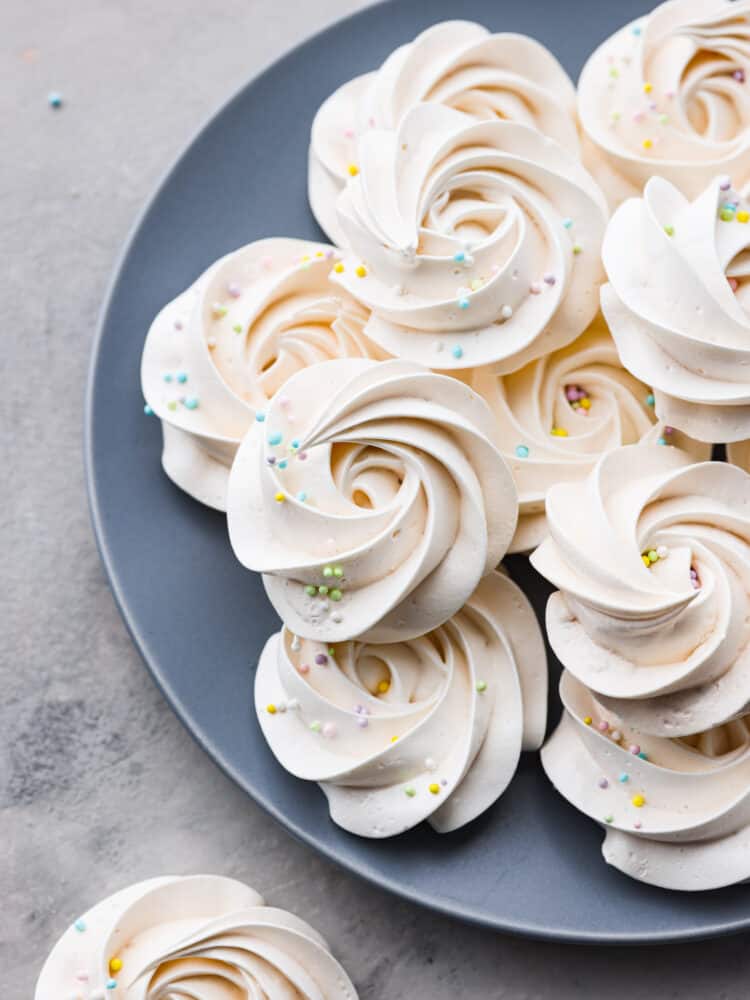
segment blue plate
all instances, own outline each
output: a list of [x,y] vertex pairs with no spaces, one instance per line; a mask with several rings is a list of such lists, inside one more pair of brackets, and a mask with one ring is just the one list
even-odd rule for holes
[[[606,866],[600,855],[601,830],[566,804],[545,780],[536,755],[527,755],[509,790],[489,813],[459,832],[440,837],[425,826],[388,842],[369,842],[344,833],[330,822],[320,789],[287,776],[267,749],[251,707],[252,670],[266,637],[279,626],[258,577],[241,569],[229,548],[224,517],[197,504],[175,488],[160,470],[161,433],[157,419],[144,417],[138,368],[145,334],[154,313],[218,256],[254,239],[270,235],[321,238],[306,202],[306,169],[309,128],[318,105],[342,82],[381,63],[390,51],[435,21],[460,16],[480,21],[492,29],[528,32],[550,47],[575,79],[589,51],[616,27],[648,9],[640,0],[577,0],[574,8],[557,0],[505,3],[500,0],[400,0],[368,9],[324,31],[284,57],[251,82],[211,119],[176,163],[146,209],[125,250],[114,277],[95,346],[88,389],[86,454],[91,508],[100,551],[124,619],[147,664],[178,716],[217,763],[290,832],[348,869],[404,897],[443,912],[501,930],[559,940],[614,943],[665,942],[734,932],[750,926],[748,890],[740,887],[694,895],[679,895],[638,884]],[[515,558],[510,569],[542,613],[548,590],[523,559]],[[552,694],[551,722],[559,716],[559,704]],[[551,659],[553,689],[560,667]]]

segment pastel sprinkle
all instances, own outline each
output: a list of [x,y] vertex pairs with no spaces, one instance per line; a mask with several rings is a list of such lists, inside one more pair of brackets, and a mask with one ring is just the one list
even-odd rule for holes
[[286,497],[284,493],[282,492],[277,492],[274,496],[275,501],[278,503],[282,503],[285,501]]
[[345,271],[345,267],[343,263],[339,261],[335,264],[333,269],[335,273],[341,274]]
[[570,218],[566,218],[562,220],[562,224],[564,228],[569,229],[571,228],[573,224],[573,220]]
[[279,432],[274,432],[268,435],[268,441],[269,445],[274,446],[280,445],[283,439],[283,435]]
[[311,723],[309,727],[311,731],[316,732],[321,732],[322,726],[320,722],[316,720]]
[[199,405],[199,401],[197,397],[189,397],[184,400],[184,406],[189,410],[193,410],[197,409]]
[[227,307],[220,303],[214,303],[212,309],[213,314],[215,318],[222,318],[226,315],[228,311]]
[[337,734],[335,723],[328,722],[324,724],[322,731],[323,735],[327,738],[334,738]]
[[436,783],[431,783],[428,787],[431,794],[435,795],[439,794],[440,790],[440,785]]
[[57,110],[61,108],[63,103],[63,98],[60,92],[50,91],[47,97],[48,104],[52,109]]
[[583,252],[583,248],[580,244],[576,243],[572,247],[572,251],[574,255],[579,255]]
[[501,317],[506,320],[510,319],[513,314],[513,310],[511,306],[506,304],[502,307],[501,312]]
[[327,665],[328,661],[328,655],[320,653],[316,655],[315,659],[315,663],[320,666]]
[[515,454],[520,458],[527,458],[529,454],[529,449],[527,445],[520,444],[515,447]]
[[305,593],[309,596],[315,596],[317,592],[317,588],[312,585],[307,585],[305,588]]
[[645,799],[643,795],[638,794],[633,796],[631,800],[633,806],[637,808],[642,808],[645,804]]
[[625,783],[629,781],[629,776],[628,774],[623,772],[619,775],[618,779],[621,783]]
[[750,219],[750,213],[744,210],[736,212],[736,220],[740,223],[746,224]]
[[112,991],[117,988],[117,981],[112,978],[107,980],[105,986],[106,990]]
[[462,251],[460,251],[455,254],[453,258],[455,262],[459,263],[463,263],[465,260],[465,253]]
[[454,358],[459,359],[463,356],[463,348],[459,345],[457,345],[452,348],[452,354]]
[[339,602],[342,598],[342,594],[341,590],[335,588],[330,591],[329,596],[331,600],[335,602]]
[[359,173],[359,169],[357,165],[352,163],[348,165],[347,170],[350,176],[354,177]]
[[731,178],[727,175],[722,175],[718,178],[719,182],[719,189],[722,191],[726,191],[730,190],[732,185]]
[[600,732],[607,732],[609,729],[609,723],[605,720],[603,720],[598,723],[597,727]]
[[282,460],[278,462],[278,468],[282,470],[286,469],[288,464],[286,459],[282,459]]
[[81,933],[85,932],[87,928],[86,922],[81,918],[80,918],[75,921],[74,926],[75,930]]
[[484,693],[487,689],[487,683],[483,680],[479,680],[476,685],[476,689],[478,693]]
[[307,493],[304,491],[302,491],[297,494],[297,498],[299,502],[304,502],[307,500]]
[[173,379],[173,378],[172,374],[167,372],[163,374],[163,379],[165,383],[171,383]]
[[633,744],[629,746],[629,752],[634,755],[638,755],[640,752],[640,746],[636,744]]
[[177,408],[177,403],[175,400],[171,400],[167,402],[167,409],[171,411],[175,411]]
[[405,794],[410,798],[416,796],[416,789],[412,786],[407,786],[404,790]]
[[388,692],[390,688],[390,684],[387,680],[383,680],[378,683],[377,688],[378,693],[384,694]]
[[585,725],[590,726],[591,726],[593,721],[591,716],[585,716],[583,720]]
[[154,412],[152,408],[149,404],[145,404],[143,410],[144,414],[148,416],[153,415],[153,411]]
[[673,236],[675,231],[673,226],[671,225],[665,225],[664,227],[664,231],[669,237]]
[[323,585],[319,585],[318,588],[318,593],[322,596],[327,596],[329,592],[329,588],[327,586]]
[[355,270],[356,277],[362,278],[366,277],[368,272],[364,265],[358,265]]
[[604,815],[603,819],[605,823],[610,824],[613,822],[614,818],[612,814],[609,814],[605,816]]
[[262,411],[256,411],[255,416],[255,420],[260,423],[264,422],[266,418],[266,414]]
[[241,294],[241,289],[239,285],[235,283],[230,283],[227,287],[228,294],[234,298],[238,298]]
[[458,300],[458,307],[463,310],[468,309],[470,305],[470,301],[467,297],[463,297]]
[[648,761],[648,756],[646,752],[642,751],[637,754],[639,758],[645,761]]
[[268,714],[273,715],[277,714],[277,708],[275,704],[271,703],[266,706],[266,710]]
[[646,405],[650,407],[654,407],[655,403],[655,395],[651,393],[646,396]]
[[599,780],[598,784],[599,788],[604,789],[608,788],[609,786],[609,782],[606,777],[604,777]]
[[337,578],[342,578],[344,574],[343,568],[340,566],[335,566],[333,569],[333,575]]
[[182,372],[178,372],[176,376],[178,383],[183,384],[188,381],[188,377],[187,373],[180,371]]
[[238,323],[237,323],[232,326],[233,331],[238,334],[242,333],[243,332],[243,328],[242,324]]

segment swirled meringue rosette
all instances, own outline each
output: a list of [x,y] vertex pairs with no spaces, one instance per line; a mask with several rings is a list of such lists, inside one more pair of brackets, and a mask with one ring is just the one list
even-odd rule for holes
[[509,552],[525,552],[539,545],[546,534],[545,495],[554,483],[584,480],[602,454],[619,446],[640,442],[683,447],[700,458],[710,458],[710,446],[699,445],[655,419],[651,390],[624,369],[605,323],[600,314],[583,335],[571,344],[529,364],[515,373],[502,376],[483,368],[471,373],[470,385],[485,398],[496,419],[498,445],[513,474],[519,496],[519,521]]
[[142,359],[141,378],[148,411],[152,411],[161,419],[164,437],[163,466],[168,476],[186,492],[209,506],[225,511],[228,474],[237,446],[257,415],[261,418],[269,402],[293,372],[315,363],[341,357],[381,358],[385,356],[362,332],[368,313],[341,289],[337,289],[327,280],[335,258],[333,248],[296,239],[274,238],[254,242],[218,260],[185,292],[167,305],[155,318],[147,338]]
[[199,876],[154,878],[131,886],[102,901],[76,921],[59,940],[42,969],[35,991],[35,1000],[57,1000],[62,996],[77,1000],[160,1000],[183,997],[195,1000],[287,1000],[292,996],[317,1000],[357,1000],[355,988],[318,933],[305,922],[283,910],[266,906],[260,894],[234,879],[203,875]]
[[639,194],[650,176],[658,175],[679,186],[688,197],[697,197],[715,175],[728,172],[743,189],[750,179],[750,3],[746,0],[671,0],[656,8],[650,15],[623,27],[595,51],[584,67],[578,84],[578,111],[584,134],[584,162],[599,183],[613,209],[627,198]]
[[483,579],[463,609],[432,633],[396,643],[374,645],[357,641],[333,645],[298,638],[285,629],[270,639],[261,657],[255,684],[256,711],[265,736],[280,764],[299,778],[319,782],[327,797],[332,820],[350,832],[367,837],[381,838],[401,833],[426,819],[439,832],[453,831],[479,816],[500,797],[515,773],[521,750],[539,748],[545,732],[547,675],[544,641],[533,611],[521,590],[502,573],[494,572]]
[[503,119],[534,127],[556,141],[575,156],[580,156],[575,107],[576,99],[573,84],[555,57],[535,39],[513,33],[490,34],[485,27],[469,21],[453,20],[432,25],[412,41],[396,49],[376,72],[367,73],[344,84],[325,101],[313,120],[309,159],[309,200],[318,222],[334,243],[342,246],[345,239],[337,220],[335,201],[351,175],[358,173],[357,139],[372,128],[395,130],[407,111],[417,103],[432,102],[446,105],[477,120]]
[[598,286],[604,278],[599,254],[607,216],[602,192],[573,155],[529,126],[499,120],[475,123],[465,115],[441,104],[420,104],[407,111],[396,131],[373,129],[359,139],[358,150],[359,171],[337,200],[339,219],[348,245],[331,278],[373,312],[365,327],[366,334],[390,354],[445,370],[492,365],[497,371],[508,372],[575,339],[588,325],[598,309]]
[[548,493],[546,507],[549,536],[530,558],[535,568],[559,589],[548,601],[546,620],[549,642],[564,666],[628,725],[646,734],[668,737],[685,736],[711,729],[750,710],[750,475],[725,462],[693,463],[690,456],[675,448],[638,445],[618,449],[603,456],[585,482],[555,485]]
[[601,290],[601,305],[625,367],[654,390],[657,416],[696,439],[707,442],[742,440],[750,435],[750,206],[732,191],[729,179],[718,178],[692,203],[667,182],[655,177],[645,187],[643,198],[628,200],[613,216],[604,241],[603,258],[609,281]]
[[287,626],[293,633],[326,642],[358,638],[388,643],[424,634],[447,620],[464,604],[482,577],[500,563],[516,528],[517,498],[511,474],[492,441],[493,419],[484,401],[465,384],[408,362],[332,361],[300,371],[285,384],[285,405],[275,397],[263,425],[255,425],[241,444],[229,479],[228,530],[235,554],[246,567],[263,573],[267,594]]
[[602,704],[566,670],[559,686],[564,708],[561,722],[541,751],[542,764],[551,782],[570,803],[607,829],[602,851],[607,862],[631,877],[664,888],[687,891],[707,890],[750,880],[750,716],[744,716],[689,738],[677,739],[649,736],[645,740]]

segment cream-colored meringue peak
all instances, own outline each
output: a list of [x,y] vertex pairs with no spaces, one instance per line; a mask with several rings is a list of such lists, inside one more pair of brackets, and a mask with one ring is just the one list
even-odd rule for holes
[[37,982],[34,1000],[163,1000],[174,997],[209,1000],[281,1000],[302,996],[310,1000],[357,1000],[355,988],[318,933],[311,926],[286,911],[266,906],[258,893],[236,880],[216,876],[160,877],[132,885],[97,904],[69,927],[49,955]]
[[729,177],[717,177],[695,201],[688,201],[674,186],[659,178],[650,179],[641,198],[629,200],[618,209],[608,227],[603,246],[603,259],[609,281],[601,290],[601,304],[625,368],[654,389],[657,417],[703,442],[735,441],[750,437],[750,204],[732,189]]
[[161,419],[164,437],[162,463],[168,476],[187,493],[211,507],[225,511],[228,474],[237,446],[256,416],[261,419],[268,404],[291,374],[312,364],[340,357],[386,357],[362,332],[368,312],[328,280],[335,256],[334,248],[297,239],[273,238],[257,241],[220,259],[156,316],[148,335],[142,359],[141,380],[147,407]]
[[600,251],[607,215],[602,194],[577,159],[556,143],[525,125],[497,120],[476,123],[463,114],[439,104],[420,104],[408,111],[395,132],[373,129],[359,140],[359,171],[340,195],[337,206],[348,246],[331,278],[372,311],[365,333],[390,354],[449,371],[487,365],[505,373],[574,340],[590,323],[597,311],[598,288],[603,278]]
[[230,476],[228,511],[229,540],[244,566],[263,573],[268,595],[285,623],[296,634],[328,642],[363,637],[375,641],[395,641],[423,634],[446,621],[464,604],[482,577],[499,564],[517,526],[517,497],[511,474],[493,442],[494,424],[485,402],[464,383],[405,361],[376,362],[348,360],[327,362],[298,372],[271,402],[263,424],[254,424],[240,447]]
[[548,491],[546,508],[549,536],[531,556],[532,565],[560,590],[549,598],[546,619],[549,642],[564,666],[630,727],[659,736],[684,736],[711,729],[750,710],[750,475],[725,462],[695,462],[677,448],[640,445],[621,448],[604,455],[585,482],[558,484]]
[[666,888],[685,891],[710,890],[750,879],[750,716],[739,717],[707,731],[679,739],[641,734],[600,702],[566,670],[559,686],[564,709],[560,724],[541,751],[542,766],[553,785],[572,805],[606,828],[602,852],[607,862],[635,879]]
[[602,187],[613,210],[627,197],[638,195],[649,178],[657,174],[680,187],[688,197],[696,197],[716,174],[729,173],[742,190],[750,181],[750,2],[746,0],[668,0],[647,16],[623,27],[600,46],[585,64],[578,86],[578,111],[584,134],[584,162]]
[[555,57],[535,39],[513,33],[490,34],[486,28],[468,21],[454,20],[431,25],[411,42],[397,48],[376,72],[364,74],[343,85],[324,102],[313,120],[309,159],[309,196],[314,215],[331,240],[341,246],[345,238],[336,216],[336,199],[350,177],[358,171],[357,139],[373,128],[395,130],[406,112],[417,103],[436,102],[452,108],[476,120],[509,120],[536,128],[578,157],[580,152],[575,119],[575,91],[572,83]]
[[602,454],[617,447],[638,442],[675,445],[691,452],[697,458],[710,458],[710,446],[697,444],[655,418],[652,391],[624,369],[601,314],[575,342],[531,363],[510,375],[495,375],[488,368],[472,371],[468,383],[486,399],[497,422],[497,443],[512,472],[519,495],[519,523],[509,552],[524,552],[538,546],[546,534],[544,503],[547,490],[556,483],[583,480]]
[[374,644],[358,641],[329,645],[293,636],[287,629],[270,639],[261,657],[255,684],[256,711],[265,736],[281,765],[299,778],[319,782],[327,797],[333,821],[360,836],[380,838],[398,834],[426,819],[439,832],[450,832],[477,817],[496,801],[513,778],[522,749],[537,749],[544,737],[547,690],[546,658],[542,634],[533,611],[521,590],[502,573],[494,572],[483,579],[463,609],[432,633],[396,643]]

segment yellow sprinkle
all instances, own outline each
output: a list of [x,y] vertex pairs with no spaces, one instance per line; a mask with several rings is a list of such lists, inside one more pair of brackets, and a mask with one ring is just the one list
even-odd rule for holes
[[355,177],[359,172],[359,167],[355,164],[349,164],[348,168],[348,172],[350,176]]
[[393,735],[395,736],[391,737],[391,743],[393,743],[397,742],[398,738],[398,736]]
[[579,400],[581,408],[588,410],[591,408],[591,398],[585,397]]
[[653,87],[651,83],[649,82],[645,82],[643,86],[643,89],[645,93],[649,93],[652,91]]
[[315,257],[319,258],[324,256],[324,254],[322,251],[318,251],[315,253]]
[[645,797],[639,794],[632,797],[631,801],[633,805],[637,808],[642,808],[645,804]]
[[364,278],[367,274],[367,268],[363,265],[359,265],[355,270],[356,275],[361,278]]
[[650,139],[645,139],[642,144],[644,149],[648,149],[652,148],[653,144],[652,140]]
[[591,716],[585,716],[583,720],[586,725],[589,726],[591,725],[593,721]]
[[651,563],[648,556],[648,555],[642,555],[641,557],[643,562],[646,567],[650,567]]
[[567,429],[558,427],[553,427],[550,433],[554,436],[563,437],[567,437],[568,433]]
[[439,794],[440,790],[440,786],[436,783],[431,783],[429,786],[429,791],[435,795]]
[[266,710],[268,714],[273,715],[277,713],[277,709],[275,705],[276,704],[271,703],[266,706]]
[[339,261],[334,266],[334,271],[339,274],[344,272],[345,268],[343,263]]
[[385,680],[378,682],[377,689],[379,693],[387,693],[390,687],[390,683]]
[[275,501],[279,503],[281,503],[285,501],[286,497],[284,493],[282,492],[277,492],[274,497]]
[[750,215],[747,211],[741,210],[736,213],[736,220],[741,223],[747,223],[750,219]]
[[109,969],[111,973],[115,973],[120,971],[123,967],[123,963],[121,959],[117,958],[112,958],[109,963]]

